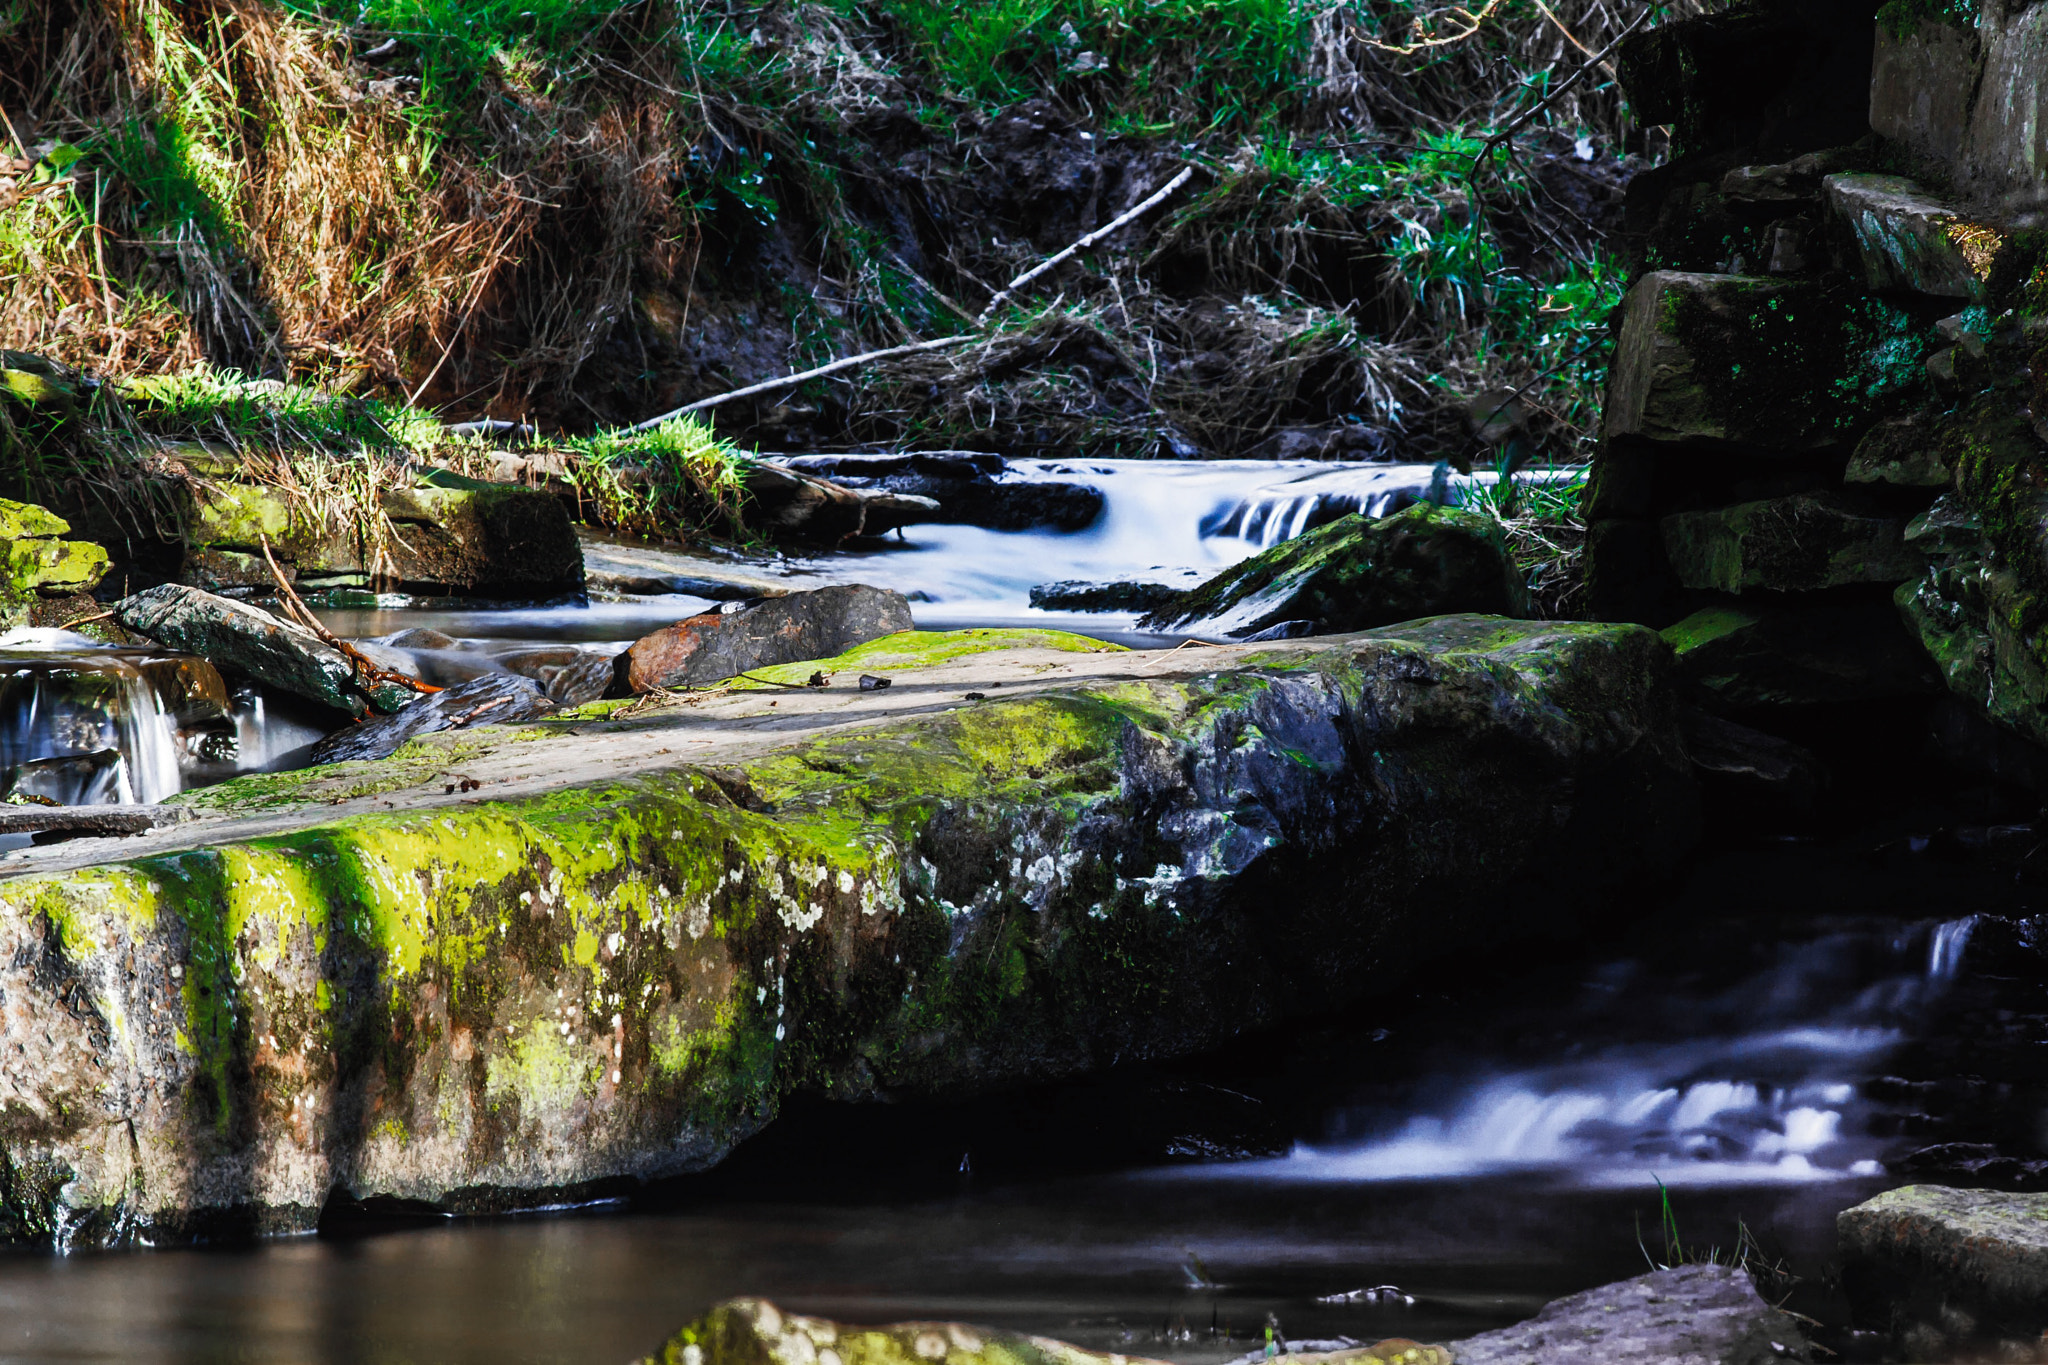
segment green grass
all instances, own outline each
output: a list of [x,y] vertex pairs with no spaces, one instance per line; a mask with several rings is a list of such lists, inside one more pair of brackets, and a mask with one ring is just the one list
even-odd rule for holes
[[234,371],[201,367],[178,375],[152,376],[127,382],[122,388],[138,426],[151,434],[172,439],[213,439],[285,450],[308,449],[337,453],[361,449],[424,452],[449,439],[439,421],[423,411],[401,405],[335,395],[307,386],[251,379]]
[[561,446],[573,456],[569,478],[588,507],[586,517],[620,532],[652,538],[677,538],[680,533],[706,528],[738,539],[747,535],[743,515],[744,474],[752,459],[693,416],[684,416],[639,434],[612,431],[563,441]]
[[853,17],[868,8],[889,18],[909,39],[949,92],[993,109],[1045,94],[1082,99],[1110,112],[1109,131],[1160,131],[1170,125],[1185,131],[1247,129],[1273,116],[1303,85],[1300,61],[1310,9],[1294,0],[866,0],[836,0],[841,11]]

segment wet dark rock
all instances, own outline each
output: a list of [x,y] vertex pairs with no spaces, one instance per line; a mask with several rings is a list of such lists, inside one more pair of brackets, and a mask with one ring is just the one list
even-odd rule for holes
[[1844,474],[1844,483],[1851,485],[1887,484],[1900,487],[1935,489],[1948,487],[1952,477],[1940,457],[1932,422],[1924,413],[1878,422],[1859,442]]
[[1899,176],[1853,173],[1830,176],[1825,183],[1829,205],[1835,217],[1846,225],[1856,241],[1867,286],[1874,291],[1908,291],[1933,296],[1981,302],[2001,251],[2008,249],[2007,232],[1986,222],[1966,220],[1954,207],[1911,180]]
[[2048,1160],[2026,1159],[2010,1154],[1993,1143],[1967,1142],[1946,1142],[1918,1149],[1889,1164],[1892,1172],[1912,1179],[1916,1183],[1937,1184],[1949,1187],[2039,1193],[2048,1191]]
[[1316,634],[1318,622],[1310,620],[1292,620],[1280,622],[1243,638],[1248,642],[1276,641],[1308,637]]
[[114,618],[126,629],[166,647],[204,657],[220,668],[233,670],[266,685],[359,717],[374,711],[395,713],[417,694],[392,684],[362,684],[348,658],[307,630],[254,607],[188,586],[168,583],[114,603]]
[[438,731],[532,720],[552,713],[557,707],[531,678],[496,673],[422,697],[393,714],[366,720],[336,732],[314,746],[311,761],[320,764],[388,757],[416,736]]
[[1918,576],[1926,567],[1925,557],[1905,542],[1906,518],[1866,513],[1829,494],[1801,494],[1664,517],[1660,524],[1668,563],[1681,586],[1733,594],[1756,589],[1777,592],[1810,591],[1864,583],[1897,584]]
[[1459,1365],[1672,1365],[1769,1365],[1813,1359],[1799,1324],[1764,1301],[1746,1271],[1720,1265],[1688,1265],[1660,1271],[1557,1300],[1525,1323],[1449,1344]]
[[524,650],[496,656],[494,662],[506,671],[532,680],[540,685],[545,696],[558,706],[573,707],[603,697],[616,676],[616,657],[606,653],[567,646],[558,646]]
[[[0,806],[0,834],[59,835],[66,838],[124,836],[176,824],[189,817],[189,812],[174,806],[101,804]],[[55,841],[41,838],[38,842]]]
[[1680,722],[1689,755],[1706,780],[1710,795],[1716,785],[1736,799],[1736,804],[1750,808],[1762,804],[1774,812],[1807,812],[1826,784],[1826,772],[1819,759],[1806,749],[1780,738],[1696,709],[1687,709]]
[[1138,622],[1144,629],[1246,638],[1285,622],[1313,622],[1317,633],[1340,633],[1452,613],[1527,614],[1526,593],[1507,556],[1497,523],[1478,514],[1422,503],[1374,521],[1352,514],[1269,549],[1227,570]]
[[1064,580],[1034,586],[1029,593],[1030,606],[1041,609],[1080,612],[1154,612],[1165,610],[1187,590],[1166,584],[1125,580],[1113,581]]
[[870,640],[914,628],[907,598],[892,591],[857,584],[833,586],[767,600],[737,611],[703,613],[644,637],[617,659],[615,688],[621,695],[648,692],[662,688],[704,686],[760,667],[834,656]]
[[1704,608],[1662,632],[1677,653],[1679,673],[1708,708],[1722,713],[1923,695],[1939,691],[1939,680],[1889,602],[1874,600],[1786,604],[1740,602]]
[[1041,529],[1081,531],[1098,519],[1105,503],[1101,491],[1090,485],[1015,477],[1001,456],[978,452],[943,451],[871,455],[863,454],[795,456],[782,461],[786,466],[830,478],[846,487],[928,498],[939,504],[931,520],[1010,531]]
[[[1963,1190],[1937,1185],[1917,1185],[1889,1191],[1838,1215],[1837,1226],[1844,1284],[1859,1325],[1886,1332],[1915,1359],[1948,1359],[2017,1341],[2030,1350],[2048,1327],[2048,1194]],[[2027,1359],[2027,1355],[1997,1354],[1992,1358]]]
[[880,536],[899,527],[934,520],[940,505],[931,498],[872,488],[857,488],[801,470],[763,461],[749,466],[744,479],[750,502],[750,522],[781,538],[831,544],[861,536]]

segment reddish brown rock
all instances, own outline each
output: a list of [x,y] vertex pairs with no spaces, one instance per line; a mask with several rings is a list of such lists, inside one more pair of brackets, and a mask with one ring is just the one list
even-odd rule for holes
[[709,612],[679,622],[642,638],[618,660],[618,692],[643,693],[665,688],[707,685],[759,667],[834,656],[870,640],[914,628],[907,598],[892,591],[857,584],[834,586],[763,601],[737,612]]

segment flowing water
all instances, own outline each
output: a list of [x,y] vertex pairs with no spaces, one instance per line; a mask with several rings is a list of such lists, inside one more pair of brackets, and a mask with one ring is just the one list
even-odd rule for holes
[[[1795,851],[1813,880],[1795,911],[1729,915],[1746,898],[1743,876],[1713,863],[1628,946],[1599,959],[1527,959],[1421,985],[1381,1011],[1271,1043],[1253,1064],[1215,1059],[1183,1068],[1182,1077],[1264,1117],[1263,1155],[1188,1165],[1167,1155],[1225,1149],[1200,1121],[1130,1159],[1052,1159],[1065,1120],[1019,1125],[1016,1114],[902,1114],[886,1141],[847,1140],[871,1115],[792,1117],[765,1141],[721,1173],[658,1191],[645,1206],[235,1248],[67,1258],[0,1257],[0,1362],[625,1362],[721,1297],[749,1293],[846,1319],[956,1318],[1063,1336],[1092,1346],[1206,1365],[1246,1352],[1269,1313],[1296,1339],[1450,1338],[1522,1319],[1551,1297],[1640,1271],[1659,1243],[1664,1188],[1691,1239],[1733,1244],[1740,1225],[1809,1278],[1827,1259],[1834,1213],[1898,1179],[1883,1172],[1914,1122],[1878,1080],[1969,992],[1978,910],[2000,911],[1975,883],[1847,873]],[[1130,617],[1044,613],[1028,606],[1032,585],[1071,578],[1190,582],[1347,510],[1383,512],[1431,492],[1431,467],[1104,463],[1024,467],[1022,477],[1095,482],[1107,503],[1098,524],[1074,535],[918,526],[883,550],[782,562],[793,586],[859,579],[905,590],[922,626],[1055,625],[1142,644]],[[193,661],[46,634],[0,639],[0,769],[25,798],[150,802],[192,783],[294,761],[319,731]],[[708,605],[673,597],[616,603],[338,611],[329,624],[401,654],[437,680],[568,666]]]

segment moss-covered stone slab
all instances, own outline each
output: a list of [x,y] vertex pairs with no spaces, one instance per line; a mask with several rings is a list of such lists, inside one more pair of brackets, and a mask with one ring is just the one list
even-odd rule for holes
[[1458,1365],[1763,1365],[1767,1362],[1810,1362],[1813,1358],[1798,1322],[1765,1302],[1746,1271],[1723,1265],[1683,1265],[1596,1288],[1552,1302],[1534,1318],[1514,1326],[1449,1344]]
[[1803,494],[1667,516],[1659,522],[1667,558],[1677,580],[1683,587],[1734,594],[1753,589],[1782,592],[1819,590],[1857,584],[1895,584],[1915,577],[1927,567],[1923,555],[1905,543],[1906,518],[1867,514],[1828,494]]
[[1856,242],[1867,286],[1875,291],[1901,291],[1969,301],[1982,301],[2001,253],[2009,248],[2010,234],[2000,225],[1963,213],[1910,179],[1891,175],[1848,173],[1828,177],[1825,183],[1829,210],[1847,227]]
[[26,625],[38,619],[38,607],[48,604],[61,611],[62,599],[91,591],[104,576],[110,562],[104,549],[94,543],[59,539],[70,531],[69,522],[39,506],[0,498],[0,631]]
[[582,550],[566,507],[550,493],[514,485],[393,489],[380,495],[381,524],[336,518],[316,500],[266,485],[216,481],[181,495],[187,551],[183,577],[200,587],[267,586],[273,580],[261,552],[267,542],[288,578],[312,586],[360,585],[375,582],[521,595],[582,587]]
[[1476,513],[1422,503],[1377,520],[1351,514],[1276,546],[1226,570],[1140,620],[1141,629],[1242,638],[1287,622],[1305,622],[1316,634],[1358,630],[1449,613],[1470,612],[1518,615],[1528,613],[1527,593],[1508,556],[1499,523]]
[[[874,1326],[852,1326],[784,1312],[764,1299],[737,1299],[717,1305],[700,1320],[684,1328],[638,1365],[1162,1365],[1141,1357],[1100,1353],[1048,1338],[994,1330],[953,1322],[913,1322]],[[1369,1347],[1338,1353],[1290,1356],[1288,1360],[1308,1365],[1452,1365],[1449,1350],[1394,1338]]]
[[1836,1222],[1846,1286],[1861,1325],[1890,1332],[1923,1359],[1975,1358],[1973,1353],[2006,1341],[2022,1342],[2031,1350],[2048,1326],[2048,1196],[1920,1185],[1889,1191],[1841,1213]]
[[1940,684],[1910,632],[1901,626],[1890,603],[1873,600],[1790,605],[1731,603],[1704,608],[1661,632],[1676,653],[1679,677],[1712,709],[1734,714],[1788,707],[1805,707],[1937,693]]
[[[0,862],[0,1231],[14,1241],[78,1246],[311,1224],[331,1192],[425,1200],[455,1212],[548,1203],[707,1166],[773,1117],[787,1094],[955,1096],[1212,1048],[1234,1035],[1358,1000],[1433,959],[1538,934],[1668,868],[1693,838],[1695,798],[1661,640],[1642,628],[1456,617],[1337,640],[1140,654],[1049,632],[971,632],[879,640],[844,658],[781,666],[835,682],[593,705],[548,722],[425,735],[386,760],[241,779],[181,799],[195,819],[135,838],[24,850]],[[894,650],[893,688],[862,693],[848,677]]]
[[1924,343],[1910,316],[1889,302],[1805,280],[1656,270],[1640,279],[1627,296],[1605,410],[1605,434],[1610,438],[1637,437],[1650,440],[1732,442],[1766,451],[1809,451],[1846,442],[1921,386]]

